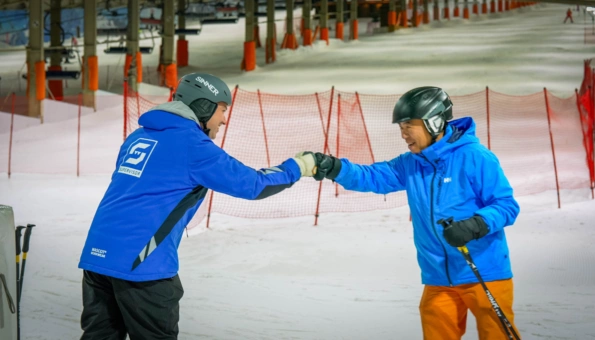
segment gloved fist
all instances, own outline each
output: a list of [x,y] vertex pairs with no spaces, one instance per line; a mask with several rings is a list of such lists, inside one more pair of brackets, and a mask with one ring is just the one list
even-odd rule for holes
[[322,154],[324,153],[315,153],[316,167],[313,172],[313,176],[317,181],[321,181],[325,178],[333,180],[337,177],[340,172],[342,165],[341,160],[333,156]]
[[476,215],[471,218],[455,222],[452,217],[446,219],[441,219],[437,222],[444,227],[443,235],[446,241],[453,247],[461,247],[467,244],[469,241],[478,239],[487,235],[489,231],[488,227],[482,217]]
[[314,153],[307,151],[303,152],[298,152],[293,159],[294,159],[300,168],[301,176],[312,177],[313,175],[313,171],[316,166],[316,162],[315,160]]

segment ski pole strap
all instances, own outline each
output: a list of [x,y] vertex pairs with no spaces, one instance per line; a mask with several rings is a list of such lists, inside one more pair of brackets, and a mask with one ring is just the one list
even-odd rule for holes
[[5,293],[7,297],[10,310],[12,314],[15,314],[16,312],[16,308],[14,304],[14,302],[11,295],[6,282],[5,276],[4,274],[0,274],[0,279],[2,283],[2,285],[5,291]]

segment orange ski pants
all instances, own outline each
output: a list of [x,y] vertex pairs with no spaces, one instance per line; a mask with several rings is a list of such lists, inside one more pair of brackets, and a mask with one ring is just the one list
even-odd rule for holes
[[[477,283],[460,285],[452,287],[425,285],[419,308],[421,317],[423,332],[425,340],[460,340],[466,330],[467,312],[469,308],[477,320],[477,328],[480,340],[501,340],[507,338],[500,320],[493,309],[481,284]],[[514,314],[512,309],[513,301],[513,284],[512,279],[485,282],[501,309],[520,337],[520,334],[514,324]]]

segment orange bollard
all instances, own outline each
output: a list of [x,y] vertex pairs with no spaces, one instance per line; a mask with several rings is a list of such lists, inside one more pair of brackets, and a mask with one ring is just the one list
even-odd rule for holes
[[142,57],[142,56],[140,52],[137,52],[136,57],[137,76],[137,83],[141,83],[143,78]]
[[188,65],[188,41],[179,39],[177,41],[177,49],[176,53],[177,57],[177,63],[179,67],[189,66]]
[[329,28],[325,27],[321,29],[320,34],[320,39],[326,41],[327,46],[329,44],[329,40],[328,29]]
[[473,14],[476,14],[477,16],[478,12],[478,7],[477,3],[474,3],[472,8],[473,12]]
[[458,6],[456,7],[455,7],[453,15],[455,17],[460,17],[460,10]]
[[[49,79],[48,84],[49,89],[55,100],[62,101],[64,96],[63,93],[63,84],[62,80],[50,80]],[[50,71],[61,71],[63,67],[59,66],[49,66],[48,69]]]
[[434,6],[433,14],[434,20],[434,21],[438,21],[440,19],[440,15],[439,8],[436,6]]
[[46,75],[45,68],[46,70],[45,61],[39,61],[35,63],[36,84],[35,82],[36,90],[36,98],[37,100],[41,100],[45,99],[46,95]]
[[248,42],[244,42],[244,57],[242,62],[241,69],[245,71],[251,71],[255,69],[256,63],[256,54],[255,43],[254,41],[250,41]]
[[342,40],[344,40],[344,23],[342,22],[337,22],[336,25],[336,38]]
[[482,14],[487,14],[487,3],[482,3]]
[[353,40],[357,40],[358,38],[359,33],[358,30],[358,20],[353,20],[352,25],[353,25],[352,30]]
[[165,86],[171,89],[175,89],[175,88],[177,84],[178,77],[177,76],[177,67],[176,63],[174,63],[164,66],[165,70]]
[[89,56],[91,57],[86,57],[88,58],[89,82],[89,90],[93,91],[97,91],[99,87],[98,85],[99,83],[98,61],[98,56]]
[[402,10],[400,15],[401,21],[400,25],[402,26],[400,27],[406,28],[408,27],[408,23],[407,12],[406,10]]
[[312,30],[310,29],[304,29],[303,38],[303,46],[308,46],[312,45]]
[[448,7],[445,7],[444,10],[444,18],[446,19],[450,19],[450,11]]
[[466,6],[463,11],[463,18],[465,19],[469,19],[469,10]]
[[396,11],[389,11],[388,14],[388,26],[389,28],[393,27],[397,25],[397,16]]

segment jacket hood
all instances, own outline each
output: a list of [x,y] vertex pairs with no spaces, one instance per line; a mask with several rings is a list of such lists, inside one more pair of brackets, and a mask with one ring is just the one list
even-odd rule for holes
[[139,125],[148,128],[156,130],[163,130],[168,128],[172,128],[190,125],[197,125],[202,130],[197,118],[193,111],[186,105],[178,101],[173,101],[158,105],[152,108],[140,117],[138,121]]
[[471,143],[479,143],[479,139],[475,136],[475,123],[471,117],[466,117],[455,120],[449,121],[447,126],[445,135],[437,142],[424,149],[420,154],[412,154],[419,161],[425,162],[429,161],[433,163],[444,157],[458,148]]

